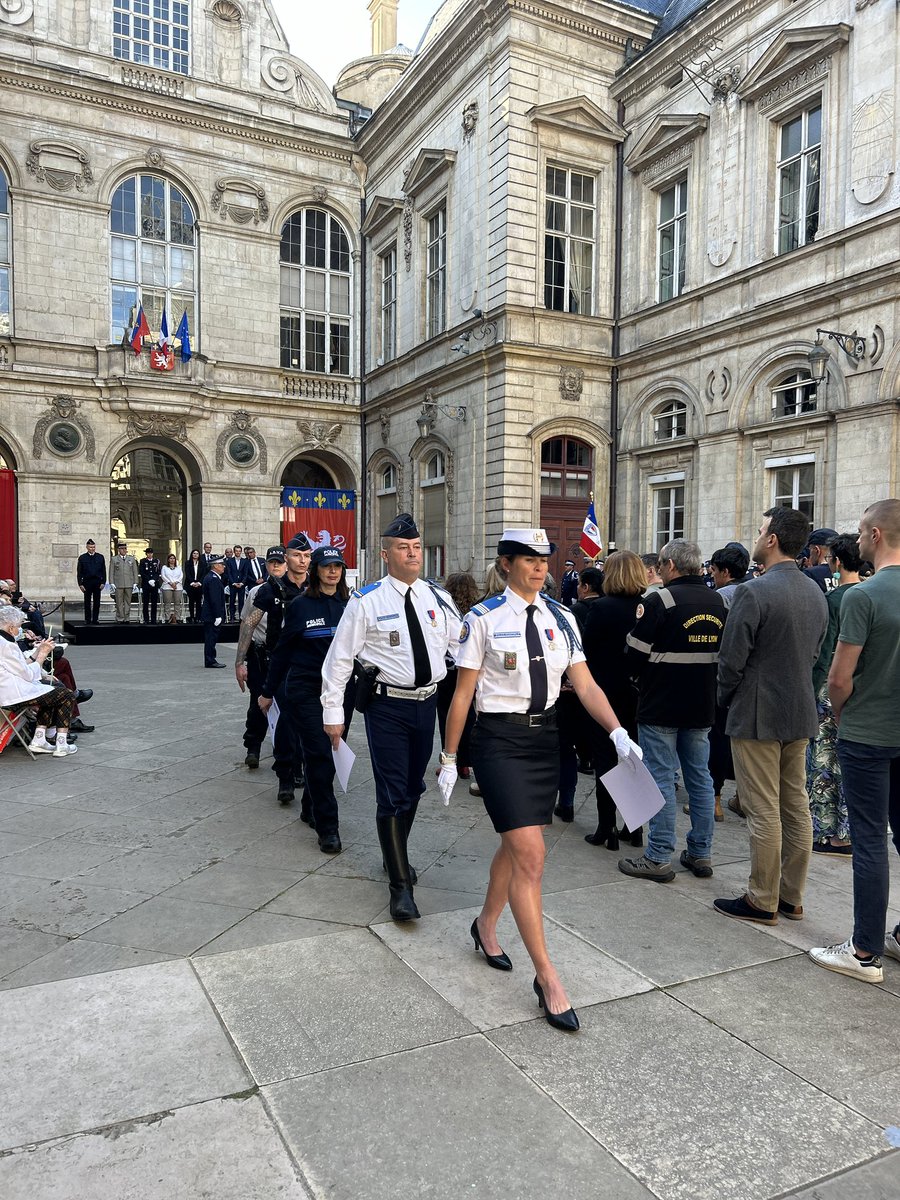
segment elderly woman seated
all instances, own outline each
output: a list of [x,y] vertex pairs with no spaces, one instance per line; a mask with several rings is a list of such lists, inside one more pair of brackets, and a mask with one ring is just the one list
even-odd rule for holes
[[[54,644],[51,638],[36,643],[32,660],[27,659],[16,642],[26,615],[19,608],[12,605],[5,605],[0,608],[0,705],[9,712],[19,712],[34,706],[37,711],[37,726],[29,748],[31,752],[51,754],[57,757],[65,757],[76,752],[78,748],[67,741],[75,698],[74,693],[59,683],[44,678],[41,665],[52,652]],[[51,726],[58,728],[55,748],[47,740],[47,729]]]

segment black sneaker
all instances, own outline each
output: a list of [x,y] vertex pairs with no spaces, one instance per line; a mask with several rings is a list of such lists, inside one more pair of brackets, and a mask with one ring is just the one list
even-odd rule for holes
[[675,877],[675,873],[670,864],[657,862],[644,856],[634,859],[623,858],[618,861],[618,868],[622,873],[637,878],[641,878],[663,883],[672,881]]
[[288,786],[284,786],[279,788],[277,795],[278,803],[283,806],[288,806],[292,804],[294,800],[294,789]]
[[258,769],[259,765],[259,751],[248,750],[244,762],[247,767],[251,769]]
[[713,876],[713,869],[709,858],[691,856],[687,850],[683,850],[680,856],[680,864],[699,878],[708,878]]
[[759,909],[752,905],[745,894],[736,899],[715,899],[714,908],[723,915],[740,920],[772,926],[778,924],[778,918],[777,913]]
[[813,852],[822,855],[833,856],[847,858],[852,857],[852,845],[847,845],[837,846],[828,841],[823,842],[814,842],[812,848]]

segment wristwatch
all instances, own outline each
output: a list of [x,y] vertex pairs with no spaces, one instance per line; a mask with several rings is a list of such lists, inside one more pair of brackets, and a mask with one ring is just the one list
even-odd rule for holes
[[441,766],[455,766],[457,761],[457,753],[447,753],[442,750],[439,756],[439,761]]

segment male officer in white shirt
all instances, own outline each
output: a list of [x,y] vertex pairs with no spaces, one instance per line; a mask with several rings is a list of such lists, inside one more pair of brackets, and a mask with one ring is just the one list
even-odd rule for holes
[[323,666],[323,725],[335,749],[343,731],[343,697],[357,658],[363,667],[375,668],[374,689],[364,716],[376,787],[378,833],[390,882],[390,913],[395,921],[418,919],[406,846],[424,784],[424,774],[432,752],[436,712],[436,683],[446,675],[446,657],[456,655],[461,618],[448,593],[432,582],[420,579],[423,546],[413,517],[406,513],[398,515],[382,535],[381,557],[387,567],[386,577],[352,594]]

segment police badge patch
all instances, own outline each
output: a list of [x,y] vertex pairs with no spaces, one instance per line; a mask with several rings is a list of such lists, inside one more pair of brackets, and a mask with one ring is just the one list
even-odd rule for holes
[[467,640],[470,632],[470,629],[467,622],[464,622],[461,628],[458,640],[461,645]]
[[644,613],[644,605],[640,603],[637,607],[635,615],[636,619],[640,619]]
[[400,633],[393,629],[389,634],[389,643],[391,647],[396,647],[400,645]]
[[504,652],[503,661],[504,669],[511,671],[516,669],[517,665],[517,652]]

